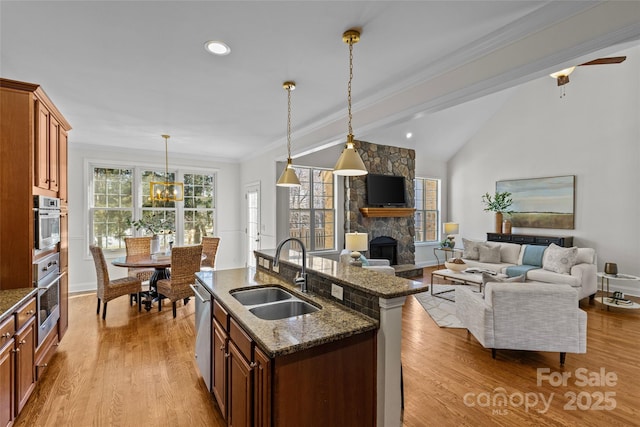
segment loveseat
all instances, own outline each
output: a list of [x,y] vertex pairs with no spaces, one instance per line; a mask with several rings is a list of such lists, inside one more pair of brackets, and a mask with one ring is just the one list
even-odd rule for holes
[[503,242],[476,241],[463,238],[463,259],[468,267],[513,276],[524,274],[527,281],[569,285],[577,291],[579,300],[588,296],[593,299],[597,290],[597,278],[596,255],[595,250],[591,248],[563,248],[553,244],[546,246],[532,245]]

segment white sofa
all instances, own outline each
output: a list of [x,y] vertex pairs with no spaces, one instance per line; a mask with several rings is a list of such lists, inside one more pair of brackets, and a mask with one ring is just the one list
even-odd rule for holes
[[[597,271],[595,250],[591,248],[577,248],[577,255],[568,273],[558,273],[545,266],[547,249],[542,260],[542,266],[526,271],[526,280],[539,282],[568,285],[577,290],[579,300],[588,296],[593,299],[597,290]],[[463,259],[469,268],[478,268],[506,274],[509,266],[523,266],[523,258],[527,245],[504,242],[484,242],[461,239],[466,246],[463,251]],[[483,262],[483,258],[471,260],[470,255],[476,253],[475,249],[481,245],[492,247],[499,247],[500,259],[489,262]]]
[[578,307],[578,294],[575,288],[549,283],[499,283],[491,282],[486,285],[484,297],[470,287],[460,286],[455,288],[456,315],[475,338],[486,348],[491,348],[494,359],[498,349],[560,352],[560,365],[564,364],[566,353],[586,353],[586,338],[587,314]]

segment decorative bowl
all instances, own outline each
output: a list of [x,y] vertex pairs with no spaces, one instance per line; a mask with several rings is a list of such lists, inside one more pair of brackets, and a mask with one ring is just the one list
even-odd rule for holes
[[466,269],[467,268],[467,264],[462,261],[460,258],[454,260],[454,259],[449,260],[444,263],[445,267],[450,270],[456,272],[460,272]]

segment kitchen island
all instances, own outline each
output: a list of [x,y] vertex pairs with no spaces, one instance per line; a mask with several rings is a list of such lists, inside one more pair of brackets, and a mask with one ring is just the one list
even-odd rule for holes
[[[302,294],[288,282],[269,274],[251,269],[218,270],[197,272],[197,299],[204,301],[202,287],[210,296],[211,314],[203,319],[200,315],[196,300],[196,359],[205,356],[198,348],[198,341],[208,333],[211,341],[205,348],[211,349],[210,370],[204,369],[198,359],[202,375],[210,389],[224,418],[232,426],[280,426],[375,425],[376,388],[376,337],[379,321],[312,294]],[[312,305],[317,311],[312,313],[273,320],[262,319],[249,311],[251,306],[244,305],[233,295],[248,290],[268,287],[285,291],[295,299]],[[209,321],[212,326],[209,332],[201,332],[200,323]]]
[[[216,302],[247,333],[258,349],[264,352],[278,367],[278,357],[287,356],[301,360],[312,355],[313,350],[322,351],[329,349],[346,352],[329,362],[333,367],[323,373],[319,370],[315,374],[315,380],[334,382],[337,390],[341,392],[354,386],[352,379],[345,378],[352,369],[358,370],[357,381],[363,383],[363,387],[358,386],[349,396],[348,408],[359,407],[373,419],[360,414],[355,425],[401,426],[401,343],[402,307],[407,295],[428,291],[428,286],[420,282],[382,274],[316,256],[306,257],[309,293],[303,294],[291,283],[303,265],[302,254],[291,250],[282,252],[278,267],[273,267],[274,250],[256,251],[257,270],[243,269],[197,273],[198,281],[208,289],[214,300],[214,318]],[[259,319],[251,313],[230,294],[234,291],[273,284],[293,291],[304,299],[323,308],[315,313],[273,321]],[[353,396],[369,393],[368,381],[374,381],[370,391],[374,394],[374,405],[353,403]],[[316,384],[299,393],[297,401],[303,401],[309,393],[322,392]],[[349,425],[338,417],[332,423],[319,425]],[[272,403],[274,409],[277,405],[296,406],[285,400]],[[342,410],[337,398],[330,412]],[[366,364],[369,357],[373,357],[373,368],[369,369]],[[216,346],[216,333],[213,331],[214,353]],[[282,425],[279,418],[274,418],[275,425]],[[360,375],[368,370],[368,380]],[[313,370],[317,367],[311,364],[306,367]],[[274,376],[274,381],[279,382],[279,376]],[[272,397],[279,399],[275,392]]]

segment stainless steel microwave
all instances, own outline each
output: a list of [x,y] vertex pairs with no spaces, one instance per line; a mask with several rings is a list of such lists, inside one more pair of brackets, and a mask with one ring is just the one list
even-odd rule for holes
[[60,199],[43,196],[34,196],[34,245],[36,250],[42,250],[50,248],[56,245],[60,240]]

